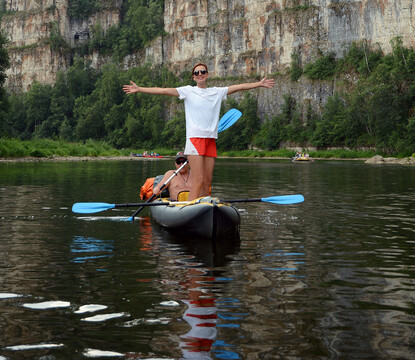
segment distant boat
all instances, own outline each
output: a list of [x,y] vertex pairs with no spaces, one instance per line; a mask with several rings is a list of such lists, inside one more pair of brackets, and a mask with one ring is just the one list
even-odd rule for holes
[[295,155],[297,156],[291,158],[292,160],[292,162],[313,162],[314,160],[310,158],[308,154],[303,155],[303,154],[299,155]]
[[135,157],[152,158],[163,158],[163,156],[158,154],[151,154],[153,155],[149,154],[145,155],[141,154],[131,153],[130,155],[131,157]]

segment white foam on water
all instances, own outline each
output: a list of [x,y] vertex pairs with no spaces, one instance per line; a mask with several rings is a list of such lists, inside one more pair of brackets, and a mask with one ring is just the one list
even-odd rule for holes
[[108,314],[96,315],[94,316],[81,319],[82,321],[95,322],[99,322],[108,320],[120,317],[126,316],[126,314],[124,313],[111,313],[113,314]]
[[68,307],[70,306],[70,302],[60,301],[45,301],[47,302],[35,303],[27,303],[23,304],[23,307],[33,309],[38,309],[42,310],[56,308],[61,308]]
[[0,299],[4,299],[13,298],[22,297],[22,295],[11,293],[0,293]]
[[108,308],[108,307],[104,305],[95,304],[91,304],[89,305],[85,305],[81,306],[78,310],[73,313],[78,314],[80,314],[88,312],[93,312],[103,310]]
[[147,324],[153,325],[151,324],[160,324],[165,325],[169,323],[170,322],[170,318],[160,318],[156,319],[147,319],[143,321]]
[[131,321],[127,321],[123,324],[119,326],[123,327],[128,328],[136,326],[142,324],[154,325],[157,324],[165,325],[170,323],[171,319],[172,318],[162,317],[161,318],[155,319],[144,319],[144,318],[129,320]]
[[174,301],[170,300],[172,301],[164,301],[159,304],[162,306],[170,306],[172,307],[181,305],[178,302]]
[[23,345],[18,345],[6,347],[5,349],[9,350],[18,351],[27,350],[42,349],[46,349],[59,348],[64,347],[64,344],[54,344],[40,343],[42,344]]
[[81,216],[76,218],[81,220],[88,221],[101,221],[105,220],[116,221],[129,221],[129,218],[124,216],[89,216],[87,217]]
[[121,353],[110,351],[105,351],[94,349],[87,349],[83,352],[83,356],[91,358],[102,357],[123,357],[126,355]]

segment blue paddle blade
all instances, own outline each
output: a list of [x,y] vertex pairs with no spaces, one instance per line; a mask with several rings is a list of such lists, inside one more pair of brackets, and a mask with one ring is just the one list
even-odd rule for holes
[[236,109],[232,109],[223,115],[219,122],[218,128],[218,132],[224,131],[234,124],[242,115],[242,113],[238,110]]
[[303,195],[297,194],[299,195],[294,195],[274,196],[265,198],[261,198],[261,201],[264,202],[276,204],[293,204],[300,203],[304,201],[304,199]]
[[81,213],[86,214],[95,213],[103,211],[110,209],[115,208],[115,204],[111,204],[99,202],[89,202],[85,203],[75,203],[72,208],[72,211],[76,213]]

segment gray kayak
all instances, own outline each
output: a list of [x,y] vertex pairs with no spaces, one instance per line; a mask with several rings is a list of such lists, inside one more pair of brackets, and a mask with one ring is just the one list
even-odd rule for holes
[[184,234],[200,236],[206,238],[215,238],[235,235],[239,233],[240,219],[240,215],[237,209],[232,205],[227,203],[223,203],[217,198],[208,196],[189,202],[179,202],[175,204],[164,198],[155,201],[160,202],[166,202],[166,206],[154,206],[150,207],[150,213],[155,222],[167,229],[173,232],[179,232]]

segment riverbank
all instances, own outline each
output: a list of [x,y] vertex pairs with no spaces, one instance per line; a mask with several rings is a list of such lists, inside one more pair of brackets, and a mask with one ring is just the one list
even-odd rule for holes
[[[104,142],[88,140],[86,143],[72,143],[59,140],[48,140],[50,139],[24,141],[17,139],[0,139],[0,162],[31,162],[50,161],[54,162],[63,161],[132,161],[157,160],[160,158],[146,158],[130,155],[135,154],[144,153],[145,149],[116,149]],[[336,149],[318,150],[301,149],[302,152],[308,152],[310,157],[315,160],[350,160],[365,161],[372,164],[390,164],[415,165],[415,154],[407,158],[384,157],[372,150],[357,150],[337,148]],[[218,151],[218,158],[266,159],[290,160],[299,149],[291,149],[283,148],[269,151],[257,149],[233,151]],[[175,149],[159,148],[161,149],[151,149],[152,152],[160,154],[165,158],[172,159],[179,150]]]
[[[159,160],[159,158],[151,158],[128,156],[62,156],[40,157],[32,157],[28,157],[6,158],[0,158],[0,163],[15,162],[60,162],[67,161],[71,162],[88,161],[132,161],[155,160]],[[166,158],[171,158],[167,156]]]
[[[149,161],[160,160],[160,158],[150,158],[131,156],[52,156],[50,157],[28,157],[6,158],[0,158],[0,163],[34,162],[60,162],[67,161],[71,162],[90,161]],[[362,161],[368,164],[381,165],[415,165],[415,157],[398,158],[392,157],[384,157],[377,155],[370,158],[339,158],[335,157],[331,158],[314,158],[315,161],[331,160],[342,161]],[[218,158],[247,159],[287,160],[291,160],[291,158],[274,156],[255,157],[233,156],[218,156]],[[163,159],[174,159],[174,156],[164,156]]]

